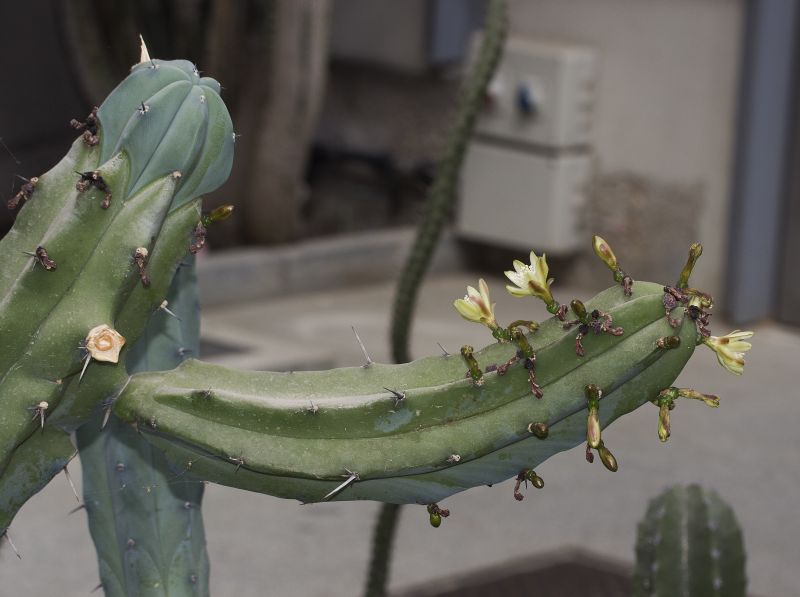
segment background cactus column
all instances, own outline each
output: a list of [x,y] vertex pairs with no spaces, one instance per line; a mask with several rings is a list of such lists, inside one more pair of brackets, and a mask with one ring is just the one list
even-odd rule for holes
[[639,523],[636,550],[637,563],[633,579],[633,597],[745,597],[746,590],[745,554],[742,533],[731,507],[715,492],[696,485],[670,487],[650,502],[644,519]]

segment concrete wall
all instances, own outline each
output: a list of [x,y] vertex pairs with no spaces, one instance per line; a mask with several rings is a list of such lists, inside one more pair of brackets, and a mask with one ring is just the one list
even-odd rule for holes
[[[731,170],[734,152],[739,70],[745,1],[741,0],[511,0],[510,9],[511,34],[587,44],[599,49],[600,69],[598,81],[595,130],[598,176],[623,172],[660,184],[701,188],[702,203],[697,232],[706,249],[697,271],[704,287],[711,291],[722,289],[721,279],[724,274]],[[667,203],[650,207],[667,210]]]

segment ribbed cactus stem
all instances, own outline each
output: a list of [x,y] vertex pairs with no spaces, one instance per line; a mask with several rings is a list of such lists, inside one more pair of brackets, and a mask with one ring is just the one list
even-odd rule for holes
[[[663,285],[638,281],[629,298],[616,286],[587,301],[587,309],[607,312],[626,333],[587,336],[584,357],[574,354],[574,330],[566,330],[558,317],[546,321],[527,339],[537,355],[537,381],[544,398],[535,399],[522,361],[502,371],[485,372],[481,386],[465,376],[466,366],[460,356],[431,357],[402,365],[381,364],[319,372],[261,373],[242,372],[189,360],[171,372],[134,374],[114,404],[116,414],[137,426],[143,436],[164,450],[176,469],[227,485],[304,501],[369,499],[395,503],[434,503],[469,487],[499,482],[535,467],[551,455],[586,441],[586,384],[594,384],[603,391],[598,414],[602,428],[657,395],[674,380],[696,347],[697,327],[687,316],[675,331],[663,316]],[[473,356],[482,365],[508,362],[518,349],[512,343],[493,343]],[[659,349],[656,342],[668,332],[681,335],[680,348],[672,350]],[[527,430],[532,420],[548,426],[547,439],[541,439]],[[394,388],[405,396],[400,400],[384,388]]]
[[722,500],[716,492],[695,485],[670,487],[650,502],[645,518],[639,524],[636,548],[637,563],[633,579],[633,597],[691,597],[700,595],[711,597],[745,597],[746,590],[745,554],[741,530],[730,506]]
[[[163,597],[204,596],[209,595],[208,582],[209,565],[201,509],[204,484],[196,482],[182,482],[170,468],[164,456],[129,427],[112,415],[102,429],[105,413],[99,413],[90,422],[79,429],[77,435],[83,473],[84,498],[90,529],[97,551],[101,581],[106,597],[159,596]],[[196,355],[199,347],[199,315],[194,257],[189,257],[177,271],[164,307],[153,314],[141,338],[128,354],[127,365],[130,373],[171,369],[191,355]]]

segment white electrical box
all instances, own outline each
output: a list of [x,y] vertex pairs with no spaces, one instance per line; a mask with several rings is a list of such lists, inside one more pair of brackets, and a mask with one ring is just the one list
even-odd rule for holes
[[579,214],[591,174],[591,142],[596,62],[595,51],[585,47],[509,38],[502,61],[487,92],[486,105],[479,117],[463,170],[460,203],[456,224],[457,232],[464,237],[508,247],[565,254],[575,251],[579,245]]
[[560,254],[572,252],[585,242],[577,233],[585,186],[591,171],[591,160],[589,155],[550,157],[484,143],[473,143],[469,148],[463,171],[461,202],[457,228],[461,236],[506,247]]
[[570,147],[590,144],[594,90],[595,54],[593,50],[583,47],[510,38],[505,48],[502,61],[488,89],[487,105],[478,122],[476,130],[478,134],[540,146],[557,147]]

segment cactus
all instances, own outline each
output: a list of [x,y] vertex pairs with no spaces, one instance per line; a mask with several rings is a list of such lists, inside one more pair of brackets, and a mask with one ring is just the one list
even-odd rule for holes
[[637,561],[633,579],[633,595],[637,597],[702,595],[712,597],[744,597],[746,593],[745,555],[741,530],[731,507],[715,492],[696,485],[671,487],[649,502],[645,518],[639,523],[636,550]]
[[[712,299],[687,284],[700,249],[694,246],[676,287],[631,280],[606,242],[595,237],[595,249],[620,283],[585,303],[558,304],[551,291],[546,260],[531,253],[530,265],[515,260],[507,288],[513,295],[540,297],[554,316],[545,322],[519,321],[501,327],[484,281],[453,304],[463,318],[489,327],[493,343],[479,352],[466,345],[459,356],[445,355],[394,366],[369,362],[362,367],[303,373],[251,373],[210,366],[190,358],[171,371],[127,373],[137,352],[130,350],[161,306],[179,262],[204,244],[205,226],[221,214],[200,218],[198,196],[222,183],[230,168],[233,140],[231,125],[215,81],[200,77],[189,63],[144,60],[94,114],[78,125],[84,133],[61,164],[35,180],[16,202],[24,203],[13,230],[0,244],[0,322],[3,332],[0,360],[0,534],[8,539],[8,527],[19,506],[64,467],[75,451],[68,436],[93,417],[107,417],[110,409],[164,454],[177,478],[215,482],[307,502],[362,499],[426,505],[431,524],[437,528],[451,513],[436,502],[459,491],[516,477],[513,498],[521,500],[520,483],[544,484],[532,468],[553,454],[586,442],[586,457],[591,463],[596,452],[605,468],[616,471],[619,463],[601,438],[604,426],[650,400],[659,406],[659,437],[669,437],[669,414],[681,396],[717,406],[717,398],[671,385],[700,342],[711,347],[726,368],[741,374],[750,331],[714,338],[707,328]],[[186,525],[175,517],[179,547],[169,550],[185,570],[203,567],[196,543],[184,542]],[[141,589],[165,560],[147,564],[133,537],[129,558],[143,565],[131,582]],[[110,565],[102,578],[130,587]],[[92,523],[106,541],[109,522]],[[167,582],[186,583],[186,574],[166,575]],[[90,469],[110,473],[103,464]]]
[[222,184],[232,164],[233,130],[215,80],[201,77],[189,62],[148,60],[134,66],[131,74],[82,125],[86,129],[67,155],[54,169],[38,178],[35,186],[26,196],[14,227],[0,243],[0,327],[3,331],[0,364],[0,536],[4,533],[21,503],[55,475],[75,453],[67,437],[126,382],[124,342],[133,343],[165,297],[177,265],[202,235],[198,196]]
[[[625,335],[602,334],[589,338],[583,358],[575,353],[575,330],[567,330],[557,317],[545,322],[526,339],[535,355],[535,378],[544,398],[532,396],[531,371],[523,360],[473,379],[465,376],[465,363],[457,356],[430,357],[403,365],[373,365],[322,372],[246,373],[189,360],[170,372],[135,374],[115,401],[115,414],[137,425],[142,435],[164,450],[177,469],[223,484],[305,501],[367,499],[395,503],[433,503],[469,487],[500,482],[538,464],[551,455],[582,443],[586,437],[587,401],[583,388],[593,383],[603,390],[598,414],[602,427],[653,398],[660,389],[671,384],[692,354],[698,338],[696,324],[686,315],[676,330],[664,318],[663,286],[639,281],[628,298],[615,286],[586,303],[586,309],[608,314]],[[469,358],[483,365],[513,363],[518,345],[508,342],[495,344]],[[527,429],[534,423],[544,423],[550,432],[543,440]],[[658,348],[660,338],[678,336],[676,349]]]
[[[78,430],[77,436],[83,473],[83,494],[90,530],[97,549],[101,582],[107,596],[166,595],[208,595],[209,562],[205,546],[205,535],[200,507],[204,485],[175,478],[162,454],[114,416],[103,422],[106,413],[98,412],[92,420]],[[169,369],[177,365],[190,354],[197,354],[199,342],[199,315],[195,269],[193,256],[178,269],[170,289],[168,304],[151,318],[143,334],[127,357],[128,372]]]

